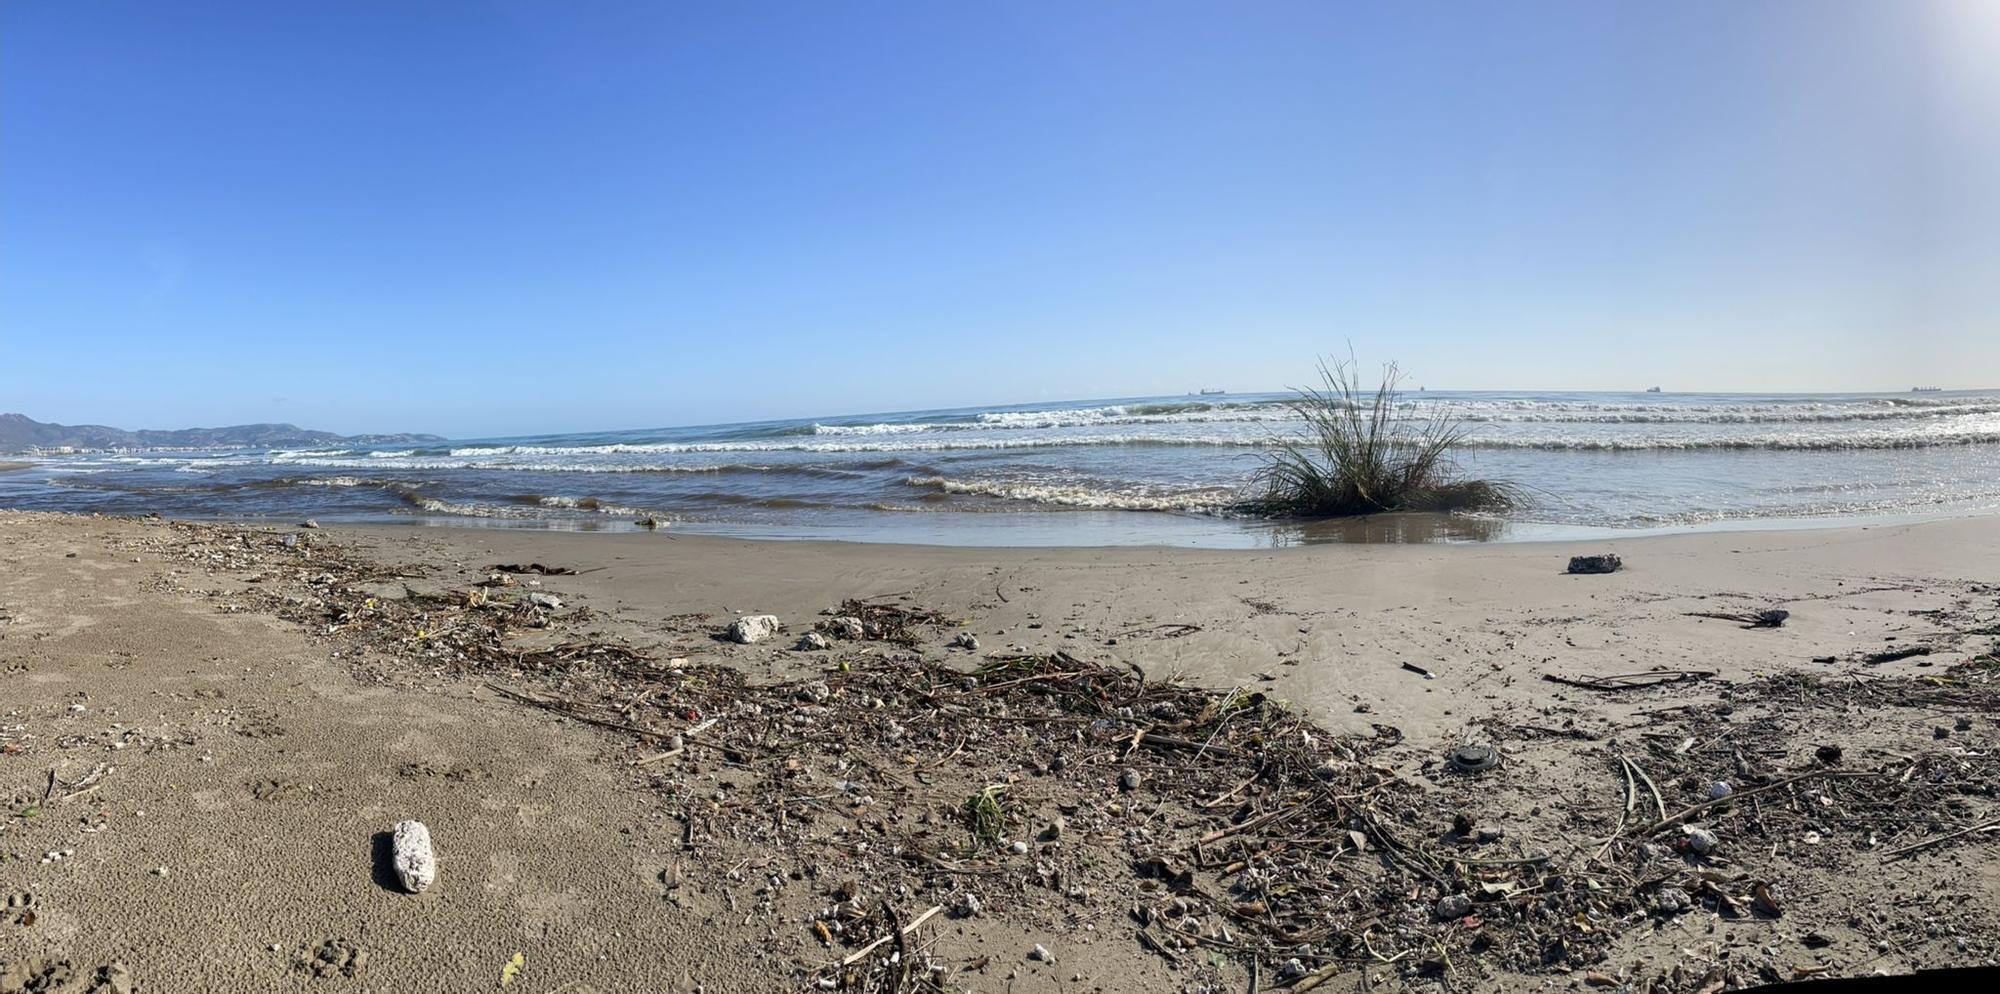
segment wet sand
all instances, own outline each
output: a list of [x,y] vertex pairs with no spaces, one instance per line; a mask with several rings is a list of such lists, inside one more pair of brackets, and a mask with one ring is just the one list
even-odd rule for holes
[[[117,963],[146,990],[491,990],[516,951],[526,965],[510,990],[803,990],[792,963],[828,957],[805,923],[819,894],[755,900],[719,866],[701,867],[703,885],[671,899],[661,879],[680,858],[683,828],[635,778],[631,739],[511,704],[478,680],[449,677],[422,660],[347,647],[308,627],[249,608],[266,577],[156,522],[0,512],[0,789],[6,802],[0,894],[17,899],[0,924],[0,992],[64,971],[85,991]],[[827,673],[830,655],[789,651],[790,639],[744,647],[688,636],[687,616],[771,612],[801,631],[841,599],[897,596],[962,620],[983,650],[1059,651],[1212,687],[1248,686],[1293,703],[1324,728],[1362,736],[1393,724],[1397,773],[1434,785],[1437,756],[1496,727],[1589,728],[1596,737],[1637,735],[1662,693],[1588,694],[1543,679],[1668,669],[1713,670],[1720,685],[1798,669],[1825,679],[1924,674],[1986,649],[1976,639],[1876,668],[1856,665],[1858,655],[1994,621],[2000,518],[1883,527],[1671,536],[1614,542],[1451,546],[1331,546],[1260,552],[1111,549],[1021,550],[750,542],[696,537],[383,528],[326,529],[312,540],[356,543],[388,568],[383,595],[463,589],[494,563],[542,562],[583,572],[537,580],[598,634],[729,664],[757,683]],[[1868,860],[1870,880],[1844,880],[1800,857],[1785,919],[1731,923],[1699,909],[1658,930],[1634,926],[1599,971],[1645,977],[1722,948],[1847,975],[1989,962],[2000,905],[2000,858],[1978,838],[1908,861]],[[953,965],[952,990],[1174,990],[1248,982],[1241,963],[1168,962],[1133,941],[1121,897],[1105,895],[1079,911],[933,920],[936,957]],[[1511,833],[1553,844],[1607,818],[1619,787],[1578,741],[1525,735],[1501,743],[1509,763],[1462,801]],[[1894,751],[1991,747],[1994,717],[1885,708],[1813,730]],[[378,865],[377,836],[403,817],[423,817],[440,839],[441,884],[418,898],[396,892]],[[1858,917],[1886,894],[1955,894],[1953,928],[1877,947]],[[1582,965],[1528,974],[1500,972],[1477,985],[1518,991],[1583,980]],[[1754,631],[1689,612],[1790,609],[1784,628]],[[1565,576],[1570,554],[1618,551],[1628,569],[1608,576]],[[909,650],[854,649],[952,660],[941,635]],[[1969,728],[1934,747],[1931,726],[1960,716]],[[1431,985],[1384,969],[1373,983]],[[1027,957],[1036,943],[1055,951],[1054,964]],[[1832,947],[1803,944],[1808,932],[1832,936]]]

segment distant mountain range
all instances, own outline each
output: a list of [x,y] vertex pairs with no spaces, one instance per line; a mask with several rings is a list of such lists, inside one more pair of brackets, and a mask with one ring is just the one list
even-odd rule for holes
[[394,445],[444,442],[441,436],[425,434],[376,434],[345,436],[329,432],[304,429],[288,424],[255,424],[213,428],[132,431],[97,425],[69,426],[39,422],[18,413],[0,414],[0,452],[42,448],[164,448],[283,447],[337,445]]

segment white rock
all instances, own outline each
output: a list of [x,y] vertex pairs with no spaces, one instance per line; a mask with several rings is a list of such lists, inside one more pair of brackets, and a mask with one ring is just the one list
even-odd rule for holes
[[402,886],[411,893],[420,893],[434,882],[437,872],[436,861],[429,831],[423,823],[413,820],[404,820],[395,826],[393,836],[393,864]]
[[725,635],[731,641],[741,644],[750,644],[765,640],[777,633],[781,626],[778,618],[773,615],[749,615],[737,619],[731,623]]
[[560,610],[563,604],[562,600],[556,596],[541,592],[530,592],[525,596],[529,604],[550,610]]
[[794,648],[799,651],[818,651],[825,650],[831,647],[831,643],[825,636],[818,632],[807,632],[800,639]]

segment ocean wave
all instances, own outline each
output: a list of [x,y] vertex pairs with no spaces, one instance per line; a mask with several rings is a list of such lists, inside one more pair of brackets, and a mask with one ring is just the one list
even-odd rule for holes
[[548,517],[545,513],[539,513],[533,508],[464,503],[449,501],[439,498],[417,496],[409,502],[416,509],[427,513],[460,517],[528,520]]
[[[760,474],[842,478],[852,478],[864,470],[886,468],[901,461],[888,460],[844,466],[822,466],[776,463],[639,463],[567,461],[519,461],[502,458],[444,458],[416,457],[393,463],[347,459],[297,458],[274,464],[330,469],[477,470],[564,473],[640,474]],[[699,452],[727,453],[734,452],[849,451],[847,447],[831,446],[823,448],[809,444],[751,443],[707,443]],[[566,454],[584,457],[595,455],[595,451],[585,449]],[[232,465],[258,465],[253,460]],[[858,446],[851,451],[875,451]],[[687,454],[661,451],[657,454]],[[556,455],[560,453],[546,452],[540,455]]]
[[1817,451],[1926,449],[1982,445],[2000,443],[2000,431],[1970,431],[1926,434],[1759,436],[1707,438],[1617,438],[1496,438],[1469,436],[1459,442],[1460,449],[1602,452],[1649,451]]
[[1113,489],[1070,483],[993,480],[962,480],[936,476],[913,476],[904,481],[909,487],[947,494],[977,496],[1071,508],[1148,511],[1207,512],[1215,510],[1232,499],[1228,492],[1214,488],[1177,490],[1127,487]]
[[341,488],[372,487],[386,487],[398,484],[400,481],[372,479],[349,476],[333,476],[331,477],[288,477],[270,481],[265,485],[274,486],[295,486]]
[[[1266,428],[1228,431],[1209,428],[1196,430],[920,434],[876,437],[655,444],[645,450],[657,456],[726,456],[731,454],[876,455],[895,457],[927,452],[972,452],[1092,447],[1265,449],[1299,439],[1297,432]],[[1738,433],[1694,430],[1576,434],[1511,433],[1473,430],[1460,441],[1461,448],[1569,451],[1906,449],[2000,443],[2000,422],[1989,418],[1958,422],[1910,424],[1905,429]],[[529,449],[480,450],[478,457],[383,459],[293,457],[274,464],[338,470],[468,471],[612,474],[750,474],[851,479],[896,464],[895,459],[837,465],[731,462],[618,461],[624,450],[536,447]],[[182,468],[183,472],[210,472],[216,466]],[[256,465],[258,460],[241,460],[228,465]]]
[[852,425],[832,425],[813,423],[806,434],[839,436],[844,435],[857,435],[861,436],[903,434],[952,430],[967,426],[936,423],[887,423]]
[[1296,420],[1287,402],[1273,401],[1235,404],[1220,404],[1207,402],[1151,403],[1054,410],[985,412],[978,415],[975,424],[951,426],[960,429],[991,429],[1014,430],[1185,423],[1245,423]]
[[[1924,401],[1874,400],[1839,403],[1630,403],[1512,400],[1411,399],[1401,412],[1404,420],[1423,420],[1442,413],[1472,423],[1563,423],[1616,425],[1673,424],[1831,424],[1849,422],[1932,420],[2000,414],[2000,398],[1979,397]],[[1296,423],[1300,420],[1288,401],[1220,405],[1207,402],[1129,404],[1054,410],[982,412],[969,421],[884,422],[869,424],[812,424],[804,434],[825,437],[949,435],[971,432],[1051,430],[1166,425],[1241,425]],[[605,452],[634,451],[675,452],[692,443],[659,442],[582,447]]]
[[1641,405],[1597,406],[1586,408],[1515,409],[1492,411],[1476,409],[1452,410],[1452,415],[1469,422],[1644,424],[1826,424],[1892,421],[1930,420],[2000,414],[2000,402],[1926,407],[1840,407],[1768,405],[1735,407],[1721,406],[1674,407]]
[[542,495],[531,498],[538,506],[557,509],[590,511],[602,514],[629,517],[639,517],[649,513],[640,509],[613,504],[607,504],[594,497],[577,497],[554,495]]

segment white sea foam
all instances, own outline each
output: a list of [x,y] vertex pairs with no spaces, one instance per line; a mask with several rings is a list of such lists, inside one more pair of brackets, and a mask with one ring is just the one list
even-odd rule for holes
[[1178,490],[1135,486],[1112,489],[1073,483],[1023,481],[951,479],[937,476],[913,476],[904,481],[910,486],[950,494],[971,495],[1065,507],[1098,509],[1201,512],[1213,510],[1228,502],[1231,494],[1220,489]]
[[639,509],[601,502],[594,498],[581,498],[557,495],[536,497],[537,503],[545,507],[561,509],[586,510],[602,514],[630,517],[642,516],[648,512]]
[[388,481],[366,479],[349,476],[335,476],[331,477],[306,477],[284,481],[294,485],[339,488],[346,488],[390,485]]
[[861,436],[911,434],[926,432],[945,431],[964,426],[933,423],[886,423],[855,425],[827,425],[815,423],[811,427],[811,434],[837,436],[850,435]]
[[548,517],[546,513],[533,508],[489,505],[454,502],[432,497],[417,497],[412,502],[413,506],[428,513],[464,517],[506,519],[532,519]]

